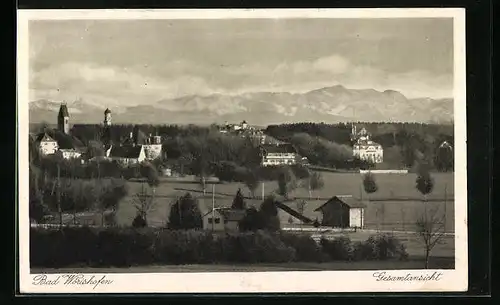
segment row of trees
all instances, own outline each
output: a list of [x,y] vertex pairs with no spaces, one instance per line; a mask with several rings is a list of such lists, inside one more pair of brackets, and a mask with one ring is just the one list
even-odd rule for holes
[[[393,167],[398,168],[402,167],[411,168],[422,158],[434,169],[442,171],[449,171],[453,169],[453,151],[444,149],[438,147],[445,141],[453,145],[454,136],[453,125],[443,125],[408,123],[358,123],[357,126],[363,126],[372,134],[371,139],[384,147],[384,162]],[[299,147],[299,151],[310,160],[312,164],[342,167],[344,160],[343,156],[352,156],[349,152],[351,145],[351,124],[336,124],[297,123],[295,124],[269,125],[265,133],[280,140],[290,142]],[[353,167],[351,163],[345,167]],[[331,151],[335,154],[333,158]]]
[[[76,213],[90,211],[97,211],[101,214],[103,223],[105,211],[109,211],[113,214],[116,212],[119,201],[128,194],[128,189],[124,179],[112,178],[108,178],[80,179],[55,175],[33,164],[30,164],[29,173],[29,196],[30,218],[38,222],[42,222],[45,216],[54,213],[59,213],[61,218],[63,213],[73,213],[73,219],[76,223]],[[60,173],[59,166],[56,166],[56,171]]]

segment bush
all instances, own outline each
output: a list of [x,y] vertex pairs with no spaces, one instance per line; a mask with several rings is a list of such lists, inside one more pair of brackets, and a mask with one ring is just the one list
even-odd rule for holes
[[354,244],[354,255],[355,259],[360,260],[384,260],[398,258],[396,259],[404,260],[408,258],[408,254],[404,245],[395,237],[391,234],[380,234],[371,236],[364,242]]
[[301,235],[286,233],[281,233],[281,239],[286,245],[295,249],[296,253],[296,261],[313,262],[320,262],[327,261],[328,258],[321,248],[310,236],[306,235]]
[[339,237],[331,241],[323,238],[321,239],[320,243],[324,252],[327,253],[332,260],[343,260],[348,261],[353,258],[354,249],[351,240],[347,237]]
[[307,262],[323,262],[331,260],[380,260],[397,258],[406,259],[408,255],[404,246],[392,236],[388,235],[371,236],[367,241],[352,243],[346,236],[330,241],[323,239],[318,246],[310,236],[285,233],[275,233],[259,230],[255,232],[227,233],[215,235],[208,231],[192,230],[175,230],[147,228],[109,228],[63,227],[62,229],[44,228],[31,228],[30,239],[30,259],[31,267],[42,267],[55,268],[80,266],[103,267],[127,267],[137,265],[162,264],[199,264],[222,263],[285,263],[294,261]]

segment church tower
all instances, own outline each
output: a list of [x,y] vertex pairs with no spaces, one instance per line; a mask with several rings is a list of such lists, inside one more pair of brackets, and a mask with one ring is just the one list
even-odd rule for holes
[[60,107],[59,113],[58,116],[58,129],[64,133],[65,134],[69,134],[69,129],[70,131],[69,124],[69,114],[66,103],[62,103]]
[[111,112],[107,107],[106,110],[104,112],[104,125],[106,126],[110,126],[111,124]]

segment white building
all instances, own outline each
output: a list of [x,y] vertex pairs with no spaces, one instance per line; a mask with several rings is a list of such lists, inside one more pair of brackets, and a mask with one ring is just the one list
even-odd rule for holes
[[356,133],[356,129],[354,125],[353,127],[352,134],[354,142],[353,147],[353,157],[358,158],[361,160],[368,161],[374,163],[383,163],[383,150],[382,146],[378,143],[374,142],[370,140],[370,136],[364,127],[359,133]]
[[58,151],[59,147],[57,141],[45,133],[42,133],[36,138],[35,142],[39,150],[42,155],[49,155],[54,154]]
[[303,158],[300,157],[293,145],[286,143],[288,144],[265,144],[261,146],[262,160],[261,162],[262,166],[292,165],[301,162]]
[[143,145],[145,154],[145,158],[148,160],[153,160],[158,158],[161,157],[162,151],[161,136],[152,136],[150,135],[146,142],[147,143]]
[[78,150],[74,149],[60,149],[57,152],[62,158],[67,159],[74,159],[79,158],[82,156],[82,152]]
[[224,231],[239,231],[239,223],[245,216],[245,210],[240,210],[228,208],[216,208],[208,212],[203,215],[203,230]]

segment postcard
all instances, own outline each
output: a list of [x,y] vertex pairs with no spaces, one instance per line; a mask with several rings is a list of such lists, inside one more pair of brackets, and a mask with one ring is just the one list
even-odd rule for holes
[[465,10],[457,8],[385,9],[62,10],[18,10],[17,99],[19,187],[19,273],[21,293],[184,293],[435,292],[468,290],[465,53]]

